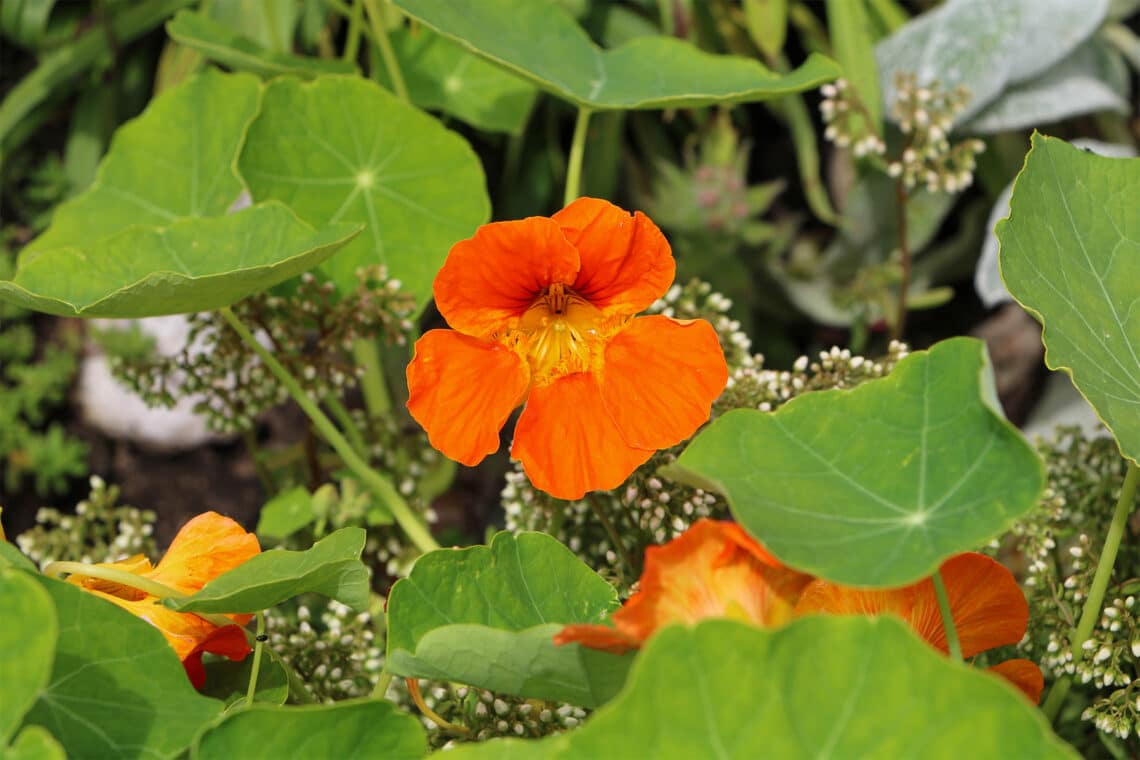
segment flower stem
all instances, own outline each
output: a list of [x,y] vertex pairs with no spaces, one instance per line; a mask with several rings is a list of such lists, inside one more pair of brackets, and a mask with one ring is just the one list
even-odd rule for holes
[[912,260],[907,239],[907,220],[906,215],[908,195],[903,181],[900,176],[896,181],[896,197],[898,209],[898,243],[900,254],[901,271],[897,299],[897,312],[892,331],[892,337],[897,340],[902,340],[904,335],[907,317],[907,309],[908,291],[911,278]]
[[417,678],[406,678],[405,681],[410,695],[413,701],[423,714],[437,724],[440,728],[453,733],[465,736],[470,735],[470,729],[450,722],[440,716],[424,702]]
[[257,340],[243,323],[235,316],[230,308],[226,307],[219,311],[227,322],[261,359],[267,367],[277,378],[354,475],[374,493],[391,513],[410,540],[424,553],[440,548],[428,529],[411,510],[409,506],[390,481],[369,467],[305,391],[289,371]]
[[353,348],[354,359],[358,366],[362,367],[365,373],[361,381],[361,388],[365,403],[370,417],[376,418],[386,416],[390,411],[392,406],[384,376],[379,350],[375,341],[371,339],[360,339],[354,343]]
[[359,51],[363,19],[363,9],[361,4],[358,2],[352,5],[349,17],[349,23],[343,55],[342,59],[349,62],[356,63]]
[[265,631],[266,625],[264,611],[259,611],[256,615],[257,620],[256,635],[253,654],[254,659],[252,663],[248,687],[246,697],[246,704],[253,704],[260,668],[260,664],[263,644],[265,637]]
[[[1105,539],[1091,586],[1071,642],[1072,663],[1074,668],[1083,660],[1084,652],[1083,643],[1088,639],[1101,615],[1103,603],[1112,571],[1126,525],[1135,505],[1138,484],[1140,480],[1140,466],[1133,462],[1128,462],[1127,471],[1108,532]],[[1055,719],[1071,687],[1071,677],[1066,673],[1053,686],[1042,709],[1049,721]]]
[[577,117],[568,160],[564,198],[564,206],[569,204],[579,196],[584,152],[589,120],[592,113],[591,109],[580,106]]
[[411,103],[404,79],[384,25],[381,10],[377,0],[362,0],[366,9],[375,42],[379,50],[394,91],[399,98],[406,103]]
[[947,591],[940,571],[936,571],[932,577],[942,619],[950,655],[954,660],[962,661],[963,657],[959,639],[953,617]]
[[367,458],[368,448],[366,442],[355,424],[349,411],[335,394],[331,394],[325,398],[324,403],[340,425],[353,448],[362,457]]

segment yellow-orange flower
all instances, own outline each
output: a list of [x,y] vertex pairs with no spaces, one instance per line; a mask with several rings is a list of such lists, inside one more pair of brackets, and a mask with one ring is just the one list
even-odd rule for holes
[[436,305],[453,330],[431,330],[418,341],[407,374],[410,396],[407,407],[439,451],[470,466],[499,449],[499,432],[513,409],[525,402],[511,451],[535,486],[559,498],[577,499],[589,491],[616,488],[655,451],[687,439],[708,417],[711,405],[727,383],[727,367],[714,329],[704,320],[680,321],[661,316],[634,317],[666,292],[676,272],[669,245],[658,228],[642,213],[631,214],[603,200],[582,197],[552,216],[488,224],[453,247],[433,286]]
[[[140,576],[187,595],[197,592],[210,580],[236,567],[260,552],[257,538],[232,520],[214,512],[207,512],[192,519],[179,531],[162,560],[154,567],[145,556],[137,555],[122,561],[95,565]],[[205,674],[201,659],[205,651],[240,661],[251,651],[242,628],[250,619],[251,615],[228,615],[235,624],[219,626],[191,613],[179,613],[165,607],[159,597],[127,585],[76,573],[69,576],[68,581],[123,608],[150,623],[161,631],[182,661],[192,683],[199,689],[204,684]]]
[[791,619],[794,607],[802,589],[812,581],[812,577],[783,566],[734,523],[701,519],[677,538],[665,545],[647,548],[639,589],[612,617],[613,627],[601,625],[569,625],[555,636],[555,644],[579,643],[592,648],[619,653],[638,647],[658,630],[668,624],[678,622],[691,624],[707,618],[730,617],[765,627],[781,625]]
[[[967,658],[994,648],[1019,642],[1024,635],[1028,624],[1028,604],[1011,572],[993,559],[977,553],[963,553],[946,560],[940,569],[963,656]],[[933,581],[927,579],[915,584],[895,589],[860,589],[817,580],[806,587],[795,609],[796,616],[815,613],[876,615],[892,614],[902,618],[926,641],[944,653],[949,651]],[[1012,659],[989,669],[1007,678],[1035,703],[1039,700],[1043,687],[1043,675],[1037,665],[1026,659]]]

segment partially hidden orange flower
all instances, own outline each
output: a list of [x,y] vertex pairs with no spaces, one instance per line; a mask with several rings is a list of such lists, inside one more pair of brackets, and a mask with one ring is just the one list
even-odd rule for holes
[[[1026,632],[1029,614],[1027,602],[1016,580],[1006,567],[989,557],[976,553],[961,553],[945,561],[940,568],[963,657],[968,658],[996,647],[1018,643]],[[893,614],[903,619],[926,641],[944,653],[949,651],[942,619],[933,582],[928,579],[897,589],[860,589],[817,580],[806,587],[795,609],[796,616],[815,613],[876,615]],[[1039,701],[1044,683],[1041,668],[1027,659],[1012,659],[988,669],[1010,680],[1035,703]]]
[[734,618],[764,627],[778,626],[790,620],[799,594],[814,578],[784,566],[776,560],[735,523],[701,519],[669,544],[647,548],[639,589],[612,617],[613,627],[602,625],[569,625],[555,636],[555,644],[579,643],[591,648],[620,653],[640,646],[661,627],[676,622],[691,624],[707,618]]
[[711,405],[727,383],[727,366],[714,329],[704,320],[681,321],[662,316],[634,317],[667,292],[676,271],[669,244],[654,223],[641,212],[631,214],[603,200],[582,197],[552,216],[486,224],[471,237],[454,245],[434,282],[435,302],[452,330],[431,330],[418,340],[407,374],[410,413],[425,429],[433,446],[461,464],[474,465],[499,448],[499,433],[513,409],[524,403],[511,451],[535,486],[559,498],[578,499],[588,491],[615,489],[656,450],[670,447],[690,436],[708,417]]
[[[243,563],[260,552],[257,538],[231,519],[214,512],[207,512],[192,519],[179,531],[161,561],[154,567],[145,556],[137,555],[117,562],[94,565],[133,574],[188,595],[197,592],[209,581]],[[215,653],[235,661],[241,661],[251,650],[241,626],[249,622],[251,615],[226,615],[234,624],[219,626],[192,613],[179,613],[165,607],[160,597],[125,584],[74,573],[67,580],[145,620],[160,630],[182,661],[190,680],[197,689],[205,684],[205,672],[201,661],[203,652]]]

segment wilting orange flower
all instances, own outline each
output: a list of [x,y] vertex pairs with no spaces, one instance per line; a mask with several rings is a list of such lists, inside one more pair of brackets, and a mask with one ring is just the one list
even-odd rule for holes
[[[140,554],[121,561],[96,565],[137,575],[188,595],[199,591],[208,581],[236,567],[260,552],[257,538],[232,520],[214,512],[207,512],[192,519],[181,529],[156,567]],[[161,631],[182,661],[192,683],[199,689],[204,684],[205,674],[201,659],[205,651],[240,661],[251,651],[242,628],[250,619],[251,615],[228,615],[234,625],[218,626],[192,613],[179,613],[165,607],[159,597],[120,583],[74,574],[67,580],[121,607],[150,623]]]
[[[963,553],[946,560],[940,568],[963,656],[967,658],[996,647],[1018,643],[1025,633],[1028,623],[1028,605],[1017,582],[1007,568],[987,556],[975,553]],[[806,587],[795,609],[796,616],[815,613],[876,615],[885,613],[900,616],[926,641],[944,653],[949,651],[933,581],[927,579],[902,588],[880,590],[852,588],[817,579]],[[989,669],[1008,679],[1035,703],[1039,700],[1043,687],[1043,676],[1038,666],[1029,660],[1013,659]]]
[[555,644],[579,643],[588,647],[618,653],[638,647],[659,629],[671,623],[693,623],[708,618],[735,618],[765,627],[781,625],[791,619],[794,606],[803,588],[812,581],[812,577],[781,565],[735,523],[702,519],[694,524],[678,538],[664,545],[647,548],[639,590],[612,617],[614,627],[599,625],[569,625],[555,636]]
[[656,450],[680,443],[707,420],[711,405],[727,383],[727,367],[714,329],[704,320],[681,321],[662,316],[633,317],[664,294],[674,279],[675,267],[669,245],[658,228],[641,212],[632,215],[603,200],[582,197],[552,216],[488,224],[453,247],[433,286],[436,305],[453,330],[431,330],[418,341],[407,373],[410,395],[407,407],[439,451],[470,466],[499,449],[499,432],[513,409],[525,402],[511,451],[535,486],[559,498],[577,499],[589,491],[616,488]]

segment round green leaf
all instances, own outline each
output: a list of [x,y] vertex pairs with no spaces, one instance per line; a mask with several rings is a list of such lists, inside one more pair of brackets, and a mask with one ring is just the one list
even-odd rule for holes
[[456,3],[452,0],[395,0],[395,4],[414,18],[477,53],[536,83],[540,87],[579,106],[597,109],[647,109],[702,106],[714,103],[751,102],[811,89],[840,75],[839,67],[828,58],[813,53],[804,65],[787,75],[774,74],[756,61],[740,57],[711,55],[680,39],[662,36],[636,38],[610,51],[599,48],[559,3],[482,0],[476,4]]
[[32,725],[25,728],[19,735],[3,756],[6,760],[66,760],[67,756],[64,749],[47,730],[40,726]]
[[191,754],[193,760],[238,760],[246,758],[374,758],[418,760],[426,754],[427,746],[423,728],[414,716],[399,711],[394,704],[380,700],[354,700],[329,705],[288,707],[258,704],[246,709],[229,713],[219,724],[206,731],[196,742]]
[[1014,185],[1009,217],[996,225],[1002,278],[1011,295],[1043,324],[1047,366],[1069,372],[1075,384],[1115,436],[1123,456],[1140,463],[1140,213],[1136,213],[1140,189],[1140,160],[1107,158],[1074,147],[1061,140],[1034,133],[1026,162]]
[[986,760],[1076,758],[1077,754],[1054,735],[1040,712],[1003,679],[948,659],[917,638],[903,623],[892,618],[808,617],[773,632],[726,620],[705,621],[694,628],[671,627],[656,635],[637,659],[624,692],[575,731],[539,741],[497,740],[456,748],[449,758],[544,758],[652,757],[660,760],[702,758],[905,758]]
[[370,598],[369,572],[360,559],[366,537],[364,528],[348,527],[337,530],[304,551],[271,550],[260,553],[233,569],[213,579],[195,594],[181,601],[167,599],[166,606],[179,611],[217,613],[254,613],[266,609],[303,593],[318,593],[359,610],[367,609]]
[[313,226],[344,222],[365,224],[365,231],[322,268],[343,292],[356,288],[357,268],[381,263],[415,295],[421,309],[430,297],[432,283],[452,244],[466,237],[489,218],[489,205],[481,163],[466,141],[423,112],[403,102],[374,83],[356,77],[326,76],[307,84],[291,78],[276,79],[267,86],[260,114],[251,127],[238,165],[255,201],[282,200]]
[[574,646],[555,647],[551,639],[567,623],[602,623],[619,605],[616,591],[557,540],[543,533],[498,533],[490,545],[432,552],[418,559],[409,577],[394,584],[388,600],[387,668],[396,675],[451,680],[503,693],[596,706],[611,698],[621,686],[631,659]]
[[183,753],[202,727],[218,717],[224,704],[196,693],[172,648],[159,631],[138,617],[69,583],[38,578],[54,601],[59,620],[59,637],[51,678],[26,718],[26,723],[47,727],[72,759],[97,758],[175,758]]
[[738,409],[719,418],[693,440],[668,473],[672,477],[723,492],[739,522],[783,561],[802,570],[841,583],[864,586],[900,586],[928,575],[949,555],[980,546],[1034,506],[1044,486],[1043,466],[1033,450],[997,410],[984,343],[970,338],[954,338],[907,357],[886,377],[849,390],[822,391],[798,396],[774,413]]
[[2,568],[0,574],[0,653],[0,751],[15,733],[25,713],[35,701],[39,692],[48,682],[54,658],[58,626],[56,612],[51,598],[31,576],[24,572],[11,568]]

